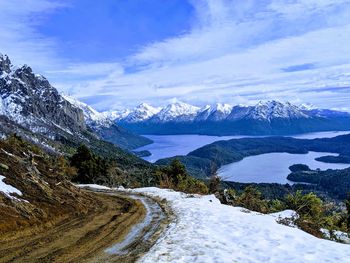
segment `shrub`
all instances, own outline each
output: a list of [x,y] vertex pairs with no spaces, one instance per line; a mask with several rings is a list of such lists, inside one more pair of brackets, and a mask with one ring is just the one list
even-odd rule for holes
[[267,201],[262,199],[261,191],[260,193],[256,188],[252,186],[247,186],[244,190],[242,194],[234,201],[235,205],[241,206],[251,210],[263,213],[267,213],[268,212],[268,208]]
[[286,197],[286,206],[291,209],[296,211],[299,216],[295,222],[300,228],[309,233],[322,238],[323,235],[320,230],[324,226],[326,225],[326,218],[324,214],[324,208],[322,200],[313,193],[309,193],[304,196],[301,191],[297,191],[295,194],[291,194]]
[[198,180],[188,175],[185,167],[178,159],[174,159],[169,166],[158,168],[155,173],[156,179],[157,177],[158,186],[162,188],[168,188],[188,193],[197,193],[204,194],[208,193],[208,189],[204,182]]

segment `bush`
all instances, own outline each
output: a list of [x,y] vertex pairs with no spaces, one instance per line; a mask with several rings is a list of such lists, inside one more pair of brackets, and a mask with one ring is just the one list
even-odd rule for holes
[[291,194],[286,197],[286,206],[290,209],[295,210],[299,216],[295,223],[302,229],[307,232],[316,236],[320,237],[324,236],[323,235],[320,230],[326,225],[327,218],[324,214],[325,209],[324,208],[322,200],[313,193],[309,193],[304,196],[301,191],[297,191],[295,194]]
[[247,186],[249,187],[246,187],[241,195],[237,197],[235,201],[234,200],[235,205],[241,206],[251,210],[263,213],[267,213],[268,211],[268,206],[267,201],[262,199],[261,191],[260,193],[256,188],[252,186]]
[[171,162],[169,166],[158,168],[155,173],[158,182],[158,186],[162,188],[167,188],[188,193],[193,193],[206,194],[208,193],[208,189],[204,182],[198,180],[188,175],[187,170],[186,172],[185,166],[178,160],[176,159]]

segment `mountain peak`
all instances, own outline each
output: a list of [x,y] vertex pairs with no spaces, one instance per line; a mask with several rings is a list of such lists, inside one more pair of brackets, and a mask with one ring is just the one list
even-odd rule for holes
[[55,132],[66,135],[78,131],[85,130],[86,128],[82,111],[73,107],[70,103],[64,100],[57,91],[46,79],[39,75],[35,75],[30,67],[26,65],[19,68],[13,66],[8,56],[4,55],[0,55],[0,68],[1,72],[0,87],[0,114],[4,116],[18,125],[32,132],[40,134],[52,138]]
[[248,113],[248,117],[253,119],[264,120],[270,121],[271,119],[278,118],[308,118],[309,116],[305,114],[301,108],[288,102],[283,102],[276,100],[270,100],[268,101],[261,101],[254,106]]
[[168,105],[159,112],[156,116],[158,120],[165,121],[177,120],[178,121],[190,120],[194,119],[195,115],[200,111],[200,108],[183,102],[176,102]]
[[161,110],[146,103],[141,103],[130,112],[124,119],[126,122],[130,122],[132,123],[144,121],[149,119],[159,112]]
[[11,61],[7,55],[4,55],[0,53],[0,76],[4,72],[8,74],[11,72],[11,65],[12,67]]

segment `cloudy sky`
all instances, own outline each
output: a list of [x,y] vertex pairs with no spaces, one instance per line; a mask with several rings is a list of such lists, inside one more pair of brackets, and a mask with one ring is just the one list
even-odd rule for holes
[[175,100],[185,101],[197,105],[219,102],[250,104],[259,100],[274,99],[299,103],[310,103],[318,106],[350,110],[350,0],[106,0],[102,1],[88,0],[0,0],[0,52],[9,55],[15,64],[30,64],[35,71],[44,75],[61,91],[76,97],[102,110],[132,107],[144,101],[159,106]]

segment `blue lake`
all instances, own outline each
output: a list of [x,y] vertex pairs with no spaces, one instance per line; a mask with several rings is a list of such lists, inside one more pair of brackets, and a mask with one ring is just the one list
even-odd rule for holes
[[336,164],[319,162],[315,160],[315,158],[327,155],[336,155],[338,154],[313,152],[305,154],[271,153],[247,157],[241,161],[222,166],[218,171],[218,175],[223,179],[221,180],[245,183],[281,183],[279,184],[292,183],[285,178],[290,172],[289,168],[291,165],[300,163],[308,165],[312,169],[316,169],[318,168],[322,170],[333,169],[341,169],[348,168],[350,164]]
[[[150,162],[154,162],[160,159],[180,155],[186,155],[190,152],[205,145],[221,140],[227,140],[237,138],[252,137],[254,136],[217,136],[195,135],[143,135],[146,137],[151,139],[154,143],[144,146],[135,150],[136,151],[148,150],[153,155],[143,158]],[[317,138],[327,138],[350,133],[350,130],[345,132],[323,132],[302,134],[290,136],[296,138],[310,139]]]
[[[247,183],[290,183],[286,178],[289,173],[289,166],[300,163],[309,165],[313,169],[321,168],[321,170],[332,169],[343,169],[349,167],[349,164],[329,164],[316,161],[315,158],[326,155],[335,155],[330,153],[322,153],[310,152],[306,154],[271,153],[248,157],[239,162],[229,164],[224,166],[219,169],[218,173],[224,180]],[[145,135],[155,142],[151,144],[137,149],[137,151],[146,150],[150,151],[152,155],[143,159],[154,162],[160,159],[180,155],[186,155],[190,152],[205,145],[221,140],[227,140],[235,138],[252,137],[254,136],[224,136],[186,135]],[[350,131],[342,132],[323,132],[302,134],[291,136],[290,137],[306,139],[323,138],[328,138],[350,133]]]

